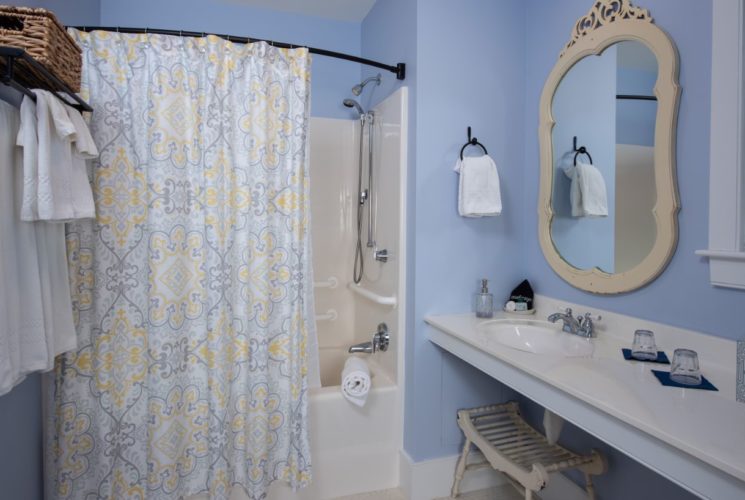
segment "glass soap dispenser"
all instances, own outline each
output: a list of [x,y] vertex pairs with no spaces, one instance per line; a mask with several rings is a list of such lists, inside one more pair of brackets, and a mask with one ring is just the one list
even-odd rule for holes
[[476,316],[480,318],[493,318],[493,296],[488,289],[488,279],[481,279],[481,289],[480,293],[476,294]]

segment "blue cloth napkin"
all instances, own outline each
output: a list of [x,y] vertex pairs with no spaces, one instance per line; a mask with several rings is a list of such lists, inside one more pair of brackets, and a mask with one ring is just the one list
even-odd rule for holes
[[691,385],[681,384],[671,380],[669,372],[660,371],[656,370],[652,370],[653,374],[655,375],[662,385],[667,386],[691,389],[696,389],[712,391],[719,391],[712,383],[702,376],[702,381],[700,385]]
[[650,360],[639,360],[633,357],[631,349],[624,348],[622,351],[623,355],[626,360],[640,361],[645,362],[657,363],[666,364],[670,364],[669,360],[664,351],[658,351],[656,359]]

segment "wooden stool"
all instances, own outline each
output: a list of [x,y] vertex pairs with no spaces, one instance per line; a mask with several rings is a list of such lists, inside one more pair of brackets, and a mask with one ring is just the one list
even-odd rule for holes
[[[465,443],[457,464],[451,494],[452,498],[458,498],[460,483],[466,470],[481,468],[487,465],[505,474],[512,484],[520,491],[524,490],[525,500],[532,500],[533,492],[537,492],[545,487],[549,480],[549,473],[573,469],[578,469],[584,473],[588,498],[596,500],[591,475],[599,475],[605,472],[607,468],[605,458],[594,449],[590,455],[584,456],[578,455],[556,444],[550,444],[545,437],[524,421],[519,413],[519,408],[517,402],[511,402],[458,411],[458,424],[465,436]],[[487,461],[473,464],[466,463],[473,443],[483,454]]]

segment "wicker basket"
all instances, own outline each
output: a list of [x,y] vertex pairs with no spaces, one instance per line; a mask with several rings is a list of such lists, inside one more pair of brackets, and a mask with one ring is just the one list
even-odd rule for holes
[[80,81],[82,62],[80,49],[75,42],[68,34],[52,12],[39,8],[31,8],[0,5],[0,45],[15,47],[23,49],[32,57],[65,83],[75,92],[80,92]]

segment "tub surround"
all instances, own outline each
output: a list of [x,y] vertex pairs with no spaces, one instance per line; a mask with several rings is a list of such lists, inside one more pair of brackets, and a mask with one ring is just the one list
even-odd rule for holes
[[[591,358],[568,358],[522,352],[486,340],[478,331],[478,325],[488,320],[478,319],[472,314],[427,317],[429,340],[578,426],[697,495],[717,499],[742,498],[745,493],[745,406],[735,401],[735,342],[594,309],[588,311],[604,317],[597,325],[597,338],[592,340],[595,350]],[[719,392],[669,388],[661,386],[650,370],[662,365],[624,361],[620,349],[631,344],[634,329],[642,327],[654,330],[659,348],[671,353],[675,347],[689,347],[699,352],[703,374],[719,388]],[[536,300],[538,308],[536,319],[543,319],[560,308],[572,307],[577,313],[587,311],[586,307],[539,296]],[[494,318],[519,319],[512,315],[497,313]]]

